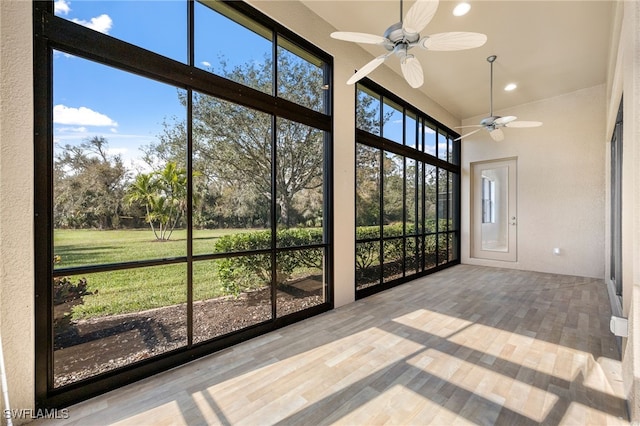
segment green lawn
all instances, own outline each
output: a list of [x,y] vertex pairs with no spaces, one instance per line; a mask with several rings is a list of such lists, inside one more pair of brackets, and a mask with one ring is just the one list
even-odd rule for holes
[[[106,231],[92,230],[54,230],[54,254],[61,256],[61,263],[56,267],[68,267],[166,258],[186,256],[186,230],[176,230],[169,241],[156,241],[151,229],[136,229],[132,230],[110,230]],[[193,254],[199,254],[213,253],[216,239],[224,235],[249,231],[245,229],[222,229],[218,230],[194,230]]]
[[[74,282],[81,277],[87,278],[88,290],[97,294],[85,296],[83,305],[74,306],[73,315],[75,319],[132,312],[187,302],[186,264],[176,264],[97,273],[83,274],[70,277]],[[151,230],[56,230],[54,234],[54,254],[61,257],[61,262],[55,267],[64,267],[105,264],[119,262],[186,256],[186,230],[175,231],[170,241],[160,242],[156,241]],[[216,261],[204,261],[194,264],[193,278],[194,300],[201,300],[219,296],[223,294],[216,276]],[[199,231],[194,232],[194,253],[212,253],[216,239],[223,235],[248,231],[235,229]]]

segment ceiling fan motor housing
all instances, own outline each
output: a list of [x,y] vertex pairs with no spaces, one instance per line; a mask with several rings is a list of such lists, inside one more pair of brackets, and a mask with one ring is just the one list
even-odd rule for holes
[[481,120],[480,124],[484,126],[492,126],[497,119],[502,118],[499,116],[489,116],[491,117],[487,117]]
[[407,45],[416,43],[420,38],[420,34],[413,34],[405,33],[402,27],[402,23],[398,21],[398,23],[391,25],[384,33],[383,37],[387,38],[393,45],[385,45],[386,49],[392,52],[397,44],[407,44]]

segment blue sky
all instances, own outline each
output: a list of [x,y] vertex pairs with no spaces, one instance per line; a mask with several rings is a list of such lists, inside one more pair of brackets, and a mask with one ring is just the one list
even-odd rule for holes
[[[104,136],[108,141],[111,154],[121,154],[127,166],[141,167],[139,148],[155,141],[162,130],[162,123],[176,117],[182,121],[187,113],[178,100],[178,88],[151,80],[60,52],[54,52],[54,141],[58,148],[67,144],[77,144],[94,136]],[[55,14],[61,17],[184,63],[187,59],[186,1],[152,1],[146,0],[124,1],[56,0]],[[263,61],[265,52],[270,52],[270,43],[198,3],[196,10],[196,65],[205,69],[215,69],[219,57],[224,56],[231,66],[249,61]],[[233,46],[215,40],[234,38]]]
[[[177,88],[76,57],[59,52],[54,52],[54,140],[57,147],[67,144],[76,144],[94,136],[104,136],[109,142],[109,149],[112,154],[120,154],[129,167],[140,166],[138,158],[141,153],[139,147],[153,142],[162,129],[162,121],[174,116],[184,119],[185,111],[178,101]],[[186,11],[182,2],[164,1],[159,2],[139,1],[130,2],[118,1],[80,1],[58,0],[54,3],[57,15],[100,32],[149,49],[181,61],[186,60]]]

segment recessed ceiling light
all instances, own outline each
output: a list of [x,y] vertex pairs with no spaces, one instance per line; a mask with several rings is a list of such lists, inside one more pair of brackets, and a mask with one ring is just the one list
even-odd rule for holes
[[517,87],[518,86],[514,83],[510,83],[506,85],[504,89],[506,91],[512,91],[516,89]]
[[465,2],[461,2],[454,8],[453,13],[454,16],[462,16],[469,12],[469,11],[471,7],[469,3]]

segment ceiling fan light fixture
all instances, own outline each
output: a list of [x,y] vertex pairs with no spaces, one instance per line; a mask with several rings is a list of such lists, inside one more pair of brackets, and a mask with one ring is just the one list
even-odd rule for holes
[[471,5],[467,2],[462,2],[457,4],[453,10],[453,15],[458,17],[466,14],[470,11],[471,7]]

